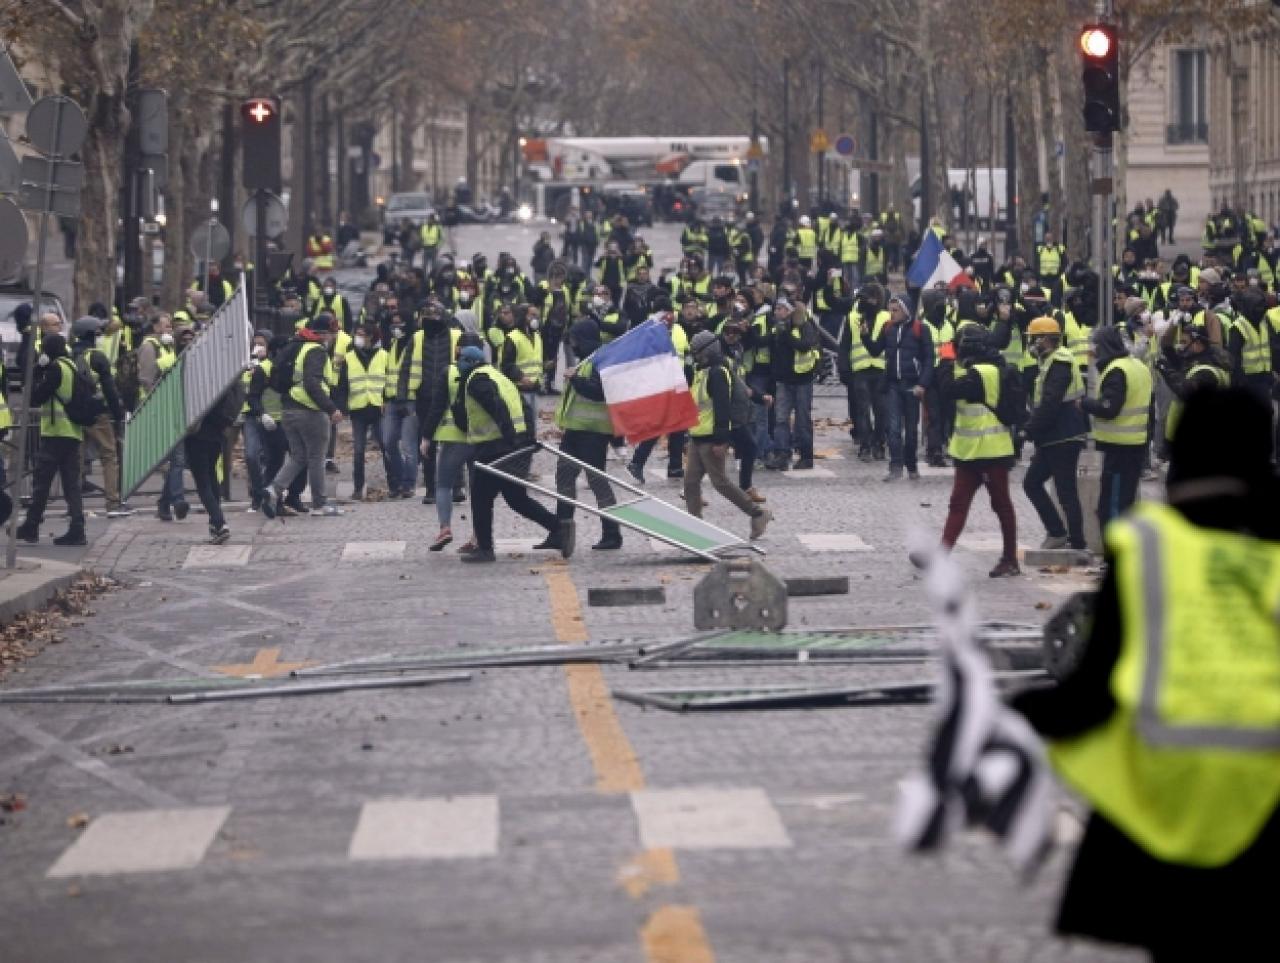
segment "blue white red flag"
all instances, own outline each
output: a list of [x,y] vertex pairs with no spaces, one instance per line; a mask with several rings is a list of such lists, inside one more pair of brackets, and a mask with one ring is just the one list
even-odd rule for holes
[[698,410],[685,379],[682,359],[675,352],[670,331],[660,320],[650,319],[616,340],[599,348],[592,357],[592,364],[600,376],[605,398],[615,431],[633,443],[689,428],[698,422]]
[[911,287],[926,290],[931,289],[940,282],[949,290],[964,286],[973,287],[973,282],[952,255],[943,248],[940,238],[934,230],[930,229],[925,232],[924,239],[906,275],[906,280]]

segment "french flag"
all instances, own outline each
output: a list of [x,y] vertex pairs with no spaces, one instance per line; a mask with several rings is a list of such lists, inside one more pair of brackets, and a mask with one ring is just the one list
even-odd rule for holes
[[940,239],[934,230],[930,229],[925,232],[925,237],[906,275],[907,282],[911,287],[923,290],[932,289],[937,283],[943,283],[949,291],[961,287],[975,287],[972,280],[958,263],[943,247]]
[[676,354],[669,329],[659,319],[651,318],[619,338],[599,348],[592,357],[593,367],[599,372],[606,401],[615,432],[633,443],[690,428],[698,422],[698,412],[684,375],[683,361]]

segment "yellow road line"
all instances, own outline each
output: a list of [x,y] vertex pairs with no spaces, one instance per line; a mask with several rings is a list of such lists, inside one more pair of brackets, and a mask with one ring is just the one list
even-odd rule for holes
[[[596,777],[596,792],[619,795],[644,788],[644,772],[615,712],[613,700],[599,665],[570,665],[564,667],[572,711],[590,755]],[[699,911],[691,906],[664,905],[655,910],[639,931],[647,963],[715,963],[715,956],[702,926]],[[584,617],[569,567],[555,564],[541,568],[548,588],[552,628],[559,643],[580,644],[588,640]],[[651,849],[643,852],[620,869],[617,880],[633,899],[640,899],[653,887],[678,885],[681,876],[674,852],[669,849]]]
[[715,955],[711,949],[701,922],[699,911],[694,907],[688,906],[666,905],[655,911],[641,930],[641,938],[647,960],[651,963],[714,963]]

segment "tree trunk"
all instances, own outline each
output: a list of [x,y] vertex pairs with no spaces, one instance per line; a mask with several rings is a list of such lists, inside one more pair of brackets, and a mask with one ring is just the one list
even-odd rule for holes
[[[1034,244],[1033,220],[1038,210],[1042,188],[1040,179],[1032,83],[1013,84],[1011,91],[1018,169],[1017,195],[1018,199],[1017,223],[1020,246],[1029,260]],[[1017,61],[1020,76],[1029,76],[1029,71],[1025,56],[1018,56]]]
[[47,55],[56,60],[65,92],[84,109],[89,125],[87,137],[79,152],[84,171],[74,282],[75,295],[74,314],[79,316],[90,302],[112,300],[116,289],[117,232],[124,142],[130,120],[125,98],[131,45],[153,10],[154,0],[102,0],[96,17],[88,17],[79,28],[59,23],[68,42],[50,45]]
[[1067,38],[1054,53],[1051,63],[1052,74],[1055,78],[1061,113],[1061,126],[1065,148],[1065,195],[1064,211],[1066,225],[1062,241],[1076,256],[1083,256],[1086,246],[1085,241],[1091,221],[1091,197],[1089,193],[1089,167],[1091,151],[1083,123],[1083,98],[1074,38]]
[[411,86],[403,102],[398,132],[399,138],[399,159],[401,175],[401,190],[417,190],[421,185],[418,176],[414,170],[415,146],[415,137],[421,122],[421,99],[416,87]]
[[[1056,232],[1061,232],[1063,212],[1062,159],[1057,153],[1058,131],[1056,108],[1049,79],[1049,69],[1035,73],[1037,105],[1039,116],[1039,137],[1046,161],[1047,183],[1044,188],[1049,193],[1050,205],[1049,227]],[[1049,51],[1044,48],[1037,48],[1037,52],[1045,68],[1050,68]],[[1067,243],[1060,235],[1059,242]]]
[[187,93],[178,88],[169,94],[169,180],[164,192],[166,217],[164,245],[164,268],[160,297],[161,303],[167,310],[180,303],[184,273],[188,230],[185,209],[182,199],[186,196],[187,144],[189,133],[187,122]]

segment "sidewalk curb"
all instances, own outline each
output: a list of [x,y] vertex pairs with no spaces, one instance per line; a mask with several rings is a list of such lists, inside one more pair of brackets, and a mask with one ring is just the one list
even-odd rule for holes
[[0,624],[6,624],[19,615],[44,606],[55,594],[68,588],[84,571],[80,565],[45,559],[36,560],[19,558],[17,569],[12,571],[0,570]]

